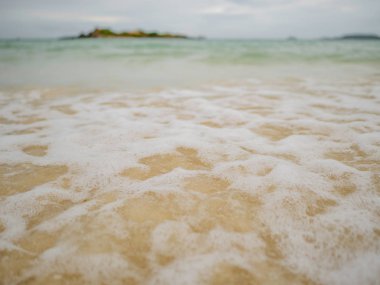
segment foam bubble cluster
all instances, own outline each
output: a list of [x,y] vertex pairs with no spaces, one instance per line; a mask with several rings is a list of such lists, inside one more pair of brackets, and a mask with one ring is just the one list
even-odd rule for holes
[[56,90],[38,90],[27,92],[3,92],[0,96],[0,156],[0,283],[8,284],[376,284],[380,279],[380,77],[371,77],[354,81],[324,82],[302,79],[262,80],[190,90],[169,90],[145,93],[84,93],[72,95]]

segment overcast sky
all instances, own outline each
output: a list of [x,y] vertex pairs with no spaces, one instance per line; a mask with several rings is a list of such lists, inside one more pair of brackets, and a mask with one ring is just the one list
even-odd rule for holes
[[325,36],[335,36],[350,33],[375,33],[380,34],[380,0],[123,0],[0,0],[0,38],[31,37],[57,37],[71,35],[76,35],[81,32],[87,32],[96,26],[112,28],[117,31],[141,28],[154,31],[182,33],[193,36],[200,35],[215,38],[281,38],[292,36],[311,38]]

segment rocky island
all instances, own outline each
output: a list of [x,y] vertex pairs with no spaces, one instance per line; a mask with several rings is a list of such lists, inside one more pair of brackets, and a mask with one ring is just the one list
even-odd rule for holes
[[113,31],[109,29],[101,29],[97,28],[92,31],[86,34],[81,34],[77,37],[73,37],[76,38],[82,39],[89,38],[165,38],[184,39],[188,38],[187,36],[179,34],[164,33],[152,32],[147,32],[142,30],[128,31],[118,33]]

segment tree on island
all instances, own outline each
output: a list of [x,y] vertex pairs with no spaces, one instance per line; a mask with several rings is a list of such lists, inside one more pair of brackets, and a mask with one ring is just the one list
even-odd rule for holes
[[132,38],[177,38],[184,39],[188,38],[187,36],[179,34],[164,33],[152,32],[146,32],[142,30],[128,31],[126,31],[118,33],[111,31],[113,30],[107,29],[95,28],[94,30],[86,34],[81,34],[76,38]]

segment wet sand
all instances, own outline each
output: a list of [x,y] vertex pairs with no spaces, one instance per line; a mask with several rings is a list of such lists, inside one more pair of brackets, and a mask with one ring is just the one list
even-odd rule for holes
[[167,89],[147,93],[106,92],[69,95],[63,90],[41,90],[0,93],[0,112],[0,284],[358,284],[379,284],[380,272],[380,78],[374,76],[354,80],[321,82],[316,79],[292,78],[258,80],[193,89]]

